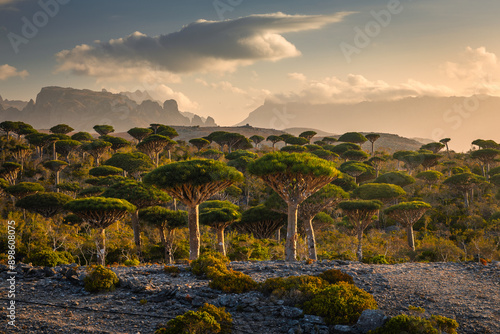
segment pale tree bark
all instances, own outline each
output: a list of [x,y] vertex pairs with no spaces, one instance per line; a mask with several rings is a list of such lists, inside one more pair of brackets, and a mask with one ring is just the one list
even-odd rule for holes
[[101,228],[99,232],[97,233],[95,243],[96,243],[97,255],[97,262],[101,264],[103,266],[105,266],[106,246],[106,242],[105,229]]
[[134,238],[134,242],[136,246],[136,251],[138,256],[142,255],[141,254],[142,242],[141,240],[139,220],[139,215],[138,217],[139,210],[136,210],[136,211],[132,213],[131,220],[133,230]]
[[363,256],[362,247],[362,243],[363,231],[362,229],[358,229],[357,234],[358,242],[357,251],[357,255],[358,261],[360,261],[361,263]]
[[217,241],[217,247],[216,247],[218,251],[219,252],[225,256],[226,256],[225,244],[224,233],[224,228],[222,227],[223,228],[218,227],[217,229],[216,227]]
[[297,249],[297,241],[298,237],[297,230],[297,222],[298,204],[289,201],[288,206],[288,215],[287,236],[285,249],[286,261],[288,262],[292,262],[296,261]]
[[199,205],[188,206],[188,218],[189,230],[190,252],[190,260],[195,260],[199,257],[200,249],[200,240],[199,217]]
[[309,259],[313,260],[317,260],[317,256],[316,243],[314,230],[313,225],[313,218],[311,218],[304,223],[305,225],[305,229],[307,241]]
[[406,226],[407,234],[407,238],[409,247],[414,251],[415,251],[414,235],[413,230],[413,226],[414,225],[410,224]]
[[159,228],[160,238],[162,243],[164,247],[164,251],[165,261],[166,263],[171,264],[173,263],[173,259],[172,244],[174,235],[174,231],[172,230],[168,231],[168,239],[166,236],[165,232],[165,228],[161,227]]

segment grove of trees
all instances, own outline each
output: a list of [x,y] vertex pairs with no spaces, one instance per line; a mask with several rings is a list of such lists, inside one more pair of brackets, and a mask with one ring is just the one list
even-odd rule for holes
[[8,261],[7,220],[15,220],[17,233],[16,250],[20,261],[30,262],[45,256],[56,258],[60,263],[75,262],[82,264],[98,263],[173,262],[197,259],[201,253],[212,250],[226,255],[233,260],[255,260],[280,259],[285,261],[335,259],[372,262],[500,260],[500,146],[493,140],[477,139],[471,152],[457,153],[449,149],[450,138],[427,144],[414,151],[391,151],[380,144],[380,134],[351,132],[339,136],[319,137],[315,131],[306,131],[297,136],[285,133],[266,137],[257,132],[248,138],[239,133],[216,131],[207,136],[183,139],[172,126],[160,124],[133,128],[120,135],[109,125],[96,125],[94,135],[64,124],[55,124],[48,133],[38,131],[24,122],[0,121],[0,191],[1,207],[0,263]]

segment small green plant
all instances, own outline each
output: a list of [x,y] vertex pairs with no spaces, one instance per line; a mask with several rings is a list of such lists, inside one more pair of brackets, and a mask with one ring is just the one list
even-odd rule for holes
[[336,284],[339,282],[346,282],[350,284],[354,284],[354,282],[353,277],[337,269],[329,269],[318,275],[318,277],[326,281],[331,284]]
[[361,289],[351,284],[344,282],[339,282],[338,284],[332,285],[322,290],[318,291],[312,299],[304,303],[303,309],[306,314],[322,316],[327,324],[354,324],[358,319],[362,312],[367,309],[377,309],[377,304],[372,295]]
[[209,287],[215,289],[220,290],[226,293],[242,293],[255,290],[258,285],[251,277],[247,275],[237,271],[230,270],[223,273],[220,273],[212,277],[212,279],[209,284]]
[[409,316],[402,314],[404,315],[399,315],[392,318],[383,326],[373,331],[370,331],[369,334],[398,334],[402,333],[423,334],[439,334],[440,332],[432,325],[431,321],[427,320],[427,319],[415,316]]
[[74,258],[70,253],[65,251],[63,252],[58,251],[54,251],[50,249],[42,249],[44,250],[39,250],[30,255],[25,261],[31,263],[36,266],[43,266],[52,267],[57,266],[63,264],[70,264],[75,262]]
[[180,269],[176,266],[171,265],[168,265],[164,266],[164,272],[171,275],[172,276],[176,276],[180,273]]
[[227,272],[227,268],[226,265],[230,262],[228,258],[224,256],[219,253],[212,252],[208,252],[203,254],[197,259],[191,262],[190,266],[193,273],[197,276],[201,277],[205,276],[211,278],[218,274]]
[[143,305],[147,304],[147,300],[145,299],[141,299],[139,303],[142,305]]
[[155,334],[213,334],[217,333],[224,334],[229,334],[232,330],[232,316],[224,310],[226,309],[222,307],[216,307],[210,304],[206,304],[196,311],[189,311],[171,320],[167,323],[166,328],[162,328],[156,331]]
[[141,262],[137,259],[127,259],[129,260],[125,260],[124,263],[125,266],[138,266],[140,263]]
[[118,283],[119,279],[113,271],[102,266],[101,264],[97,266],[91,267],[89,269],[89,274],[84,278],[85,290],[90,292],[109,291],[113,291]]
[[458,322],[452,319],[443,316],[437,315],[432,315],[430,319],[430,320],[437,329],[443,332],[450,334],[457,334],[456,330],[459,326]]
[[266,295],[271,295],[277,298],[285,300],[286,303],[290,305],[301,305],[305,302],[313,298],[316,292],[330,285],[329,283],[321,278],[315,276],[303,275],[301,276],[293,276],[285,278],[278,277],[276,278],[270,278],[260,284],[259,290]]
[[205,303],[198,311],[206,312],[213,316],[218,323],[220,324],[221,328],[221,334],[227,334],[231,333],[233,326],[233,322],[232,317],[230,313],[226,312],[224,307],[217,307],[213,305]]
[[389,264],[389,263],[384,255],[374,255],[376,256],[364,258],[363,261],[364,263],[373,264]]
[[425,313],[425,309],[424,308],[411,305],[408,306],[409,311],[413,312],[417,314],[423,314]]

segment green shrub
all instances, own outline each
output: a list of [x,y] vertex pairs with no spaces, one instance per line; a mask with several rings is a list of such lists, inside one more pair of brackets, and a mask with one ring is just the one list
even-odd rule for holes
[[124,261],[124,265],[127,266],[138,266],[140,263],[141,262],[137,259],[128,259]]
[[292,305],[301,305],[305,302],[313,298],[316,292],[330,285],[329,283],[321,278],[315,276],[303,275],[301,276],[293,276],[285,278],[277,277],[279,278],[270,278],[260,284],[259,290],[266,295],[271,295],[277,298],[285,300],[286,303]]
[[68,252],[64,251],[65,252],[54,251],[50,249],[42,249],[44,250],[39,250],[30,255],[26,260],[26,262],[29,262],[36,266],[43,266],[52,267],[57,266],[63,264],[67,264],[74,263],[75,261],[72,255]]
[[373,264],[389,264],[389,263],[385,257],[384,255],[374,255],[376,256],[364,258],[363,261],[364,263]]
[[180,272],[180,269],[176,266],[171,265],[167,265],[165,266],[164,267],[164,272],[173,276],[177,276]]
[[162,328],[156,331],[155,334],[211,334],[220,333],[222,327],[217,322],[213,316],[206,312],[194,311],[189,311],[167,322],[167,328]]
[[305,313],[315,315],[322,316],[327,324],[354,324],[358,319],[362,312],[367,309],[377,309],[377,303],[371,295],[365,291],[345,282],[339,282],[338,284],[332,285],[320,291],[309,301],[305,302],[303,308]]
[[450,334],[457,334],[456,330],[459,326],[459,324],[454,320],[443,316],[437,315],[432,315],[430,319],[431,322],[439,331],[444,332]]
[[420,317],[414,316],[403,315],[399,315],[392,318],[383,326],[373,331],[369,331],[370,334],[399,334],[403,333],[420,334],[439,334],[439,331],[433,327],[432,323],[428,320]]
[[233,324],[232,317],[230,313],[226,312],[224,307],[217,307],[213,305],[205,303],[198,311],[206,312],[213,316],[216,321],[220,324],[221,330],[220,334],[228,334],[232,332]]
[[354,283],[353,277],[337,269],[329,269],[318,275],[318,277],[326,281],[331,284],[336,284],[339,282],[346,282],[351,284],[355,284]]
[[228,271],[226,265],[230,262],[228,258],[219,253],[213,252],[208,252],[203,254],[197,259],[191,262],[191,269],[194,275],[201,277],[204,276],[211,278],[218,274],[222,273],[226,273]]
[[118,278],[114,272],[102,266],[103,265],[99,265],[94,267],[90,267],[91,271],[84,279],[85,289],[90,292],[107,291],[113,291],[118,283],[119,282]]
[[247,275],[237,271],[230,270],[223,273],[216,274],[209,283],[209,287],[215,289],[220,290],[226,293],[242,293],[255,290],[257,289],[258,285],[251,277]]
[[173,319],[168,322],[166,328],[162,328],[156,331],[155,334],[213,334],[217,333],[224,334],[229,334],[232,330],[232,316],[224,310],[226,309],[222,307],[216,307],[209,304],[205,304],[196,311],[189,311]]

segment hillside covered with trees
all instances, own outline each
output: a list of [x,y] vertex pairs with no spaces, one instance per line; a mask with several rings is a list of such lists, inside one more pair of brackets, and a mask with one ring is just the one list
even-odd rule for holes
[[[15,220],[17,233],[16,246],[18,260],[41,265],[72,263],[130,264],[142,262],[167,262],[193,260],[208,250],[218,250],[233,260],[258,260],[283,259],[287,261],[327,259],[356,260],[371,263],[392,263],[412,261],[487,261],[500,259],[500,191],[499,145],[491,140],[479,139],[473,142],[476,150],[461,154],[447,150],[449,138],[425,145],[416,151],[398,151],[392,154],[377,149],[378,134],[347,133],[339,137],[317,137],[315,131],[307,131],[296,137],[285,133],[264,138],[258,135],[247,137],[237,133],[215,131],[203,138],[176,141],[177,131],[167,125],[153,124],[148,128],[133,128],[128,131],[133,141],[113,136],[113,126],[94,125],[99,138],[62,124],[54,125],[48,134],[41,133],[25,122],[1,122],[1,170],[2,219]],[[8,262],[7,227],[2,224],[1,261]],[[368,142],[370,149],[366,151],[359,146]],[[279,150],[275,147],[278,142],[286,144]]]

